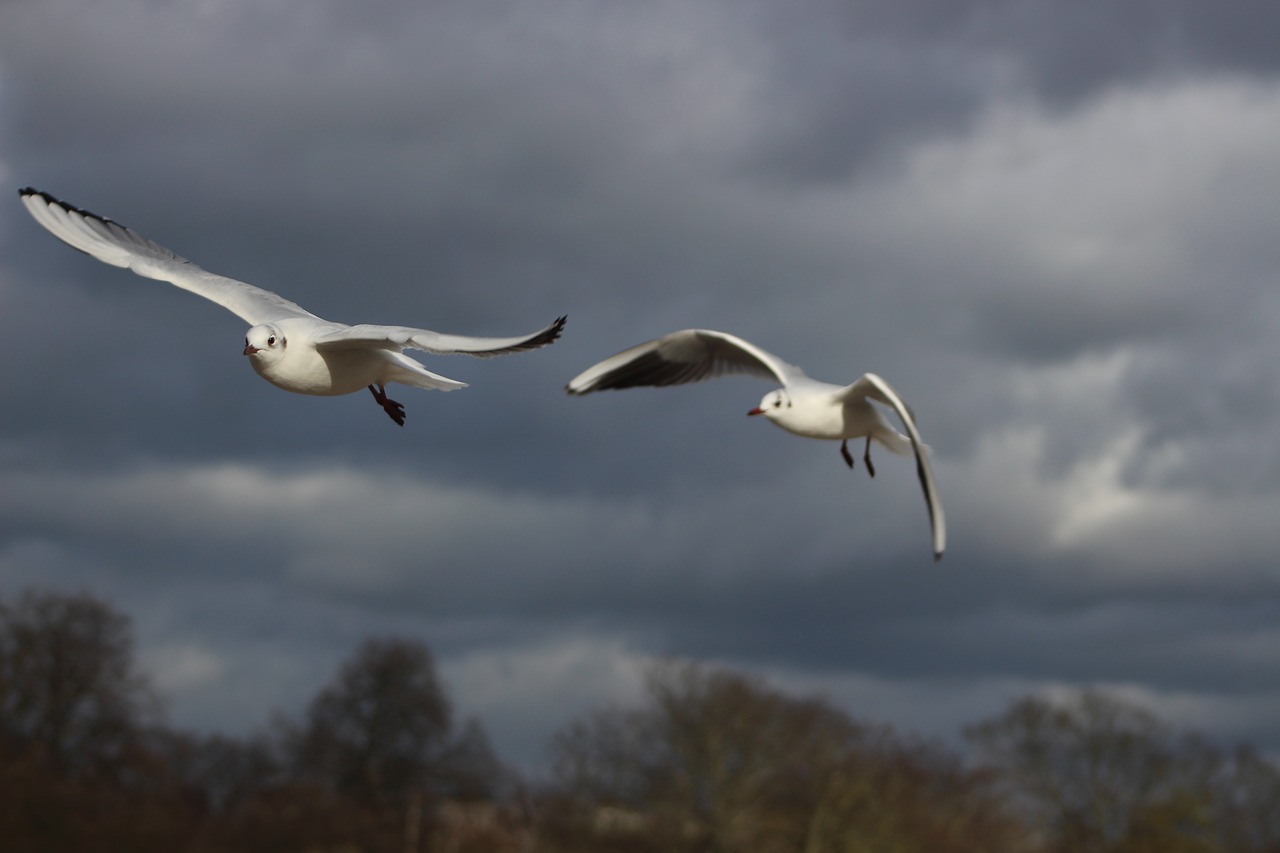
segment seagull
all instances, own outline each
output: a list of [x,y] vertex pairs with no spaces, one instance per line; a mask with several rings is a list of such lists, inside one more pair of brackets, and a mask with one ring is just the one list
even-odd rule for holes
[[[841,441],[840,453],[851,470],[855,462],[847,447],[848,440],[865,436],[864,460],[869,476],[876,476],[869,450],[873,439],[899,456],[913,452],[931,523],[934,559],[940,559],[945,549],[946,532],[945,521],[929,459],[929,448],[921,441],[912,412],[893,388],[877,375],[868,372],[847,387],[811,380],[801,369],[734,335],[706,329],[687,329],[632,347],[594,365],[571,380],[564,389],[571,395],[581,395],[602,390],[687,384],[735,372],[772,379],[783,386],[769,393],[747,415],[761,415],[787,431],[806,437]],[[906,428],[906,437],[895,430],[871,401],[891,407]]]
[[566,320],[563,316],[539,331],[522,337],[490,338],[450,335],[412,327],[362,324],[350,325],[325,320],[275,293],[207,271],[113,220],[85,211],[32,188],[22,188],[18,193],[31,216],[57,238],[105,263],[130,269],[141,276],[168,282],[219,304],[250,324],[242,352],[258,375],[283,390],[309,395],[332,396],[348,394],[367,387],[388,416],[401,427],[405,420],[404,406],[388,397],[384,386],[391,381],[424,389],[455,390],[468,384],[436,374],[402,352],[409,348],[440,355],[461,353],[483,358],[547,346],[559,337]]

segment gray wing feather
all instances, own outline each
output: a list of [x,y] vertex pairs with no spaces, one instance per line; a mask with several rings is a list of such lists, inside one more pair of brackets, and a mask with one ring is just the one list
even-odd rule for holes
[[208,272],[164,247],[114,221],[70,205],[46,193],[25,187],[19,193],[24,206],[37,222],[67,244],[105,263],[131,270],[144,277],[168,282],[220,305],[253,325],[277,319],[316,316],[296,304],[274,293],[246,283]]
[[548,345],[558,339],[566,321],[566,317],[560,317],[550,325],[530,335],[503,338],[475,337],[443,334],[428,330],[408,327],[362,324],[338,328],[318,335],[315,340],[316,349],[323,351],[354,348],[415,349],[438,355],[465,354],[483,358],[524,351]]
[[571,380],[564,389],[570,394],[578,395],[604,390],[638,387],[659,387],[697,382],[728,374],[739,373],[773,379],[785,386],[804,375],[800,369],[738,337],[713,330],[689,328],[637,345],[597,363]]

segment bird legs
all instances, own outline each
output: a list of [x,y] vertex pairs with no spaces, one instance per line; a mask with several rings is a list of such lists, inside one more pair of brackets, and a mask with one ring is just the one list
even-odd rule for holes
[[[871,436],[866,437],[865,449],[863,458],[867,468],[869,476],[875,477],[875,469],[870,457]],[[847,447],[847,439],[842,442],[840,450],[842,456],[850,469],[854,469],[854,460]]]
[[391,399],[385,394],[385,390],[381,384],[367,386],[374,397],[374,398],[382,407],[389,417],[399,425],[403,427],[405,420],[405,411],[403,405]]

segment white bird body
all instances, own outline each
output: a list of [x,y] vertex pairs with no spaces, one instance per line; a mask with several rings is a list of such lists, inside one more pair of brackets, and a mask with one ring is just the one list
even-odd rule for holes
[[[307,395],[332,396],[348,394],[371,385],[383,385],[392,382],[428,389],[449,390],[466,387],[465,383],[438,375],[396,350],[362,347],[318,346],[315,340],[327,334],[339,334],[348,327],[338,324],[318,325],[306,319],[291,318],[256,326],[246,334],[246,347],[256,349],[250,356],[250,364],[262,378],[284,390]],[[307,345],[290,346],[300,341]]]
[[[869,372],[847,387],[810,379],[803,371],[738,337],[713,330],[689,328],[638,345],[593,365],[566,384],[566,391],[574,396],[608,389],[693,383],[729,373],[743,373],[773,379],[783,386],[768,393],[748,415],[762,415],[784,430],[805,437],[841,441],[841,454],[850,468],[855,464],[847,448],[848,439],[866,438],[865,462],[870,476],[876,473],[870,457],[870,443],[874,440],[899,456],[914,453],[931,523],[935,559],[942,557],[946,542],[945,521],[929,458],[929,448],[920,439],[913,413],[886,381]],[[889,406],[898,416],[909,433],[905,436],[892,427],[872,401]]]
[[830,440],[842,440],[870,436],[898,455],[911,454],[910,441],[887,422],[878,409],[859,393],[849,391],[851,386],[844,387],[801,377],[785,388],[768,394],[754,412],[764,415],[770,421],[788,432],[805,437]]
[[142,276],[168,282],[220,305],[250,323],[243,352],[257,374],[282,390],[303,394],[329,396],[348,394],[367,387],[388,415],[403,426],[404,406],[386,397],[384,384],[395,382],[420,388],[446,391],[466,387],[466,383],[436,374],[402,352],[406,348],[437,354],[464,354],[487,357],[542,347],[558,339],[566,319],[562,317],[534,334],[505,338],[486,338],[449,335],[412,327],[375,325],[348,325],[325,320],[273,292],[204,270],[162,246],[109,219],[78,209],[42,192],[27,187],[18,193],[33,218],[62,241],[108,264],[128,268]]

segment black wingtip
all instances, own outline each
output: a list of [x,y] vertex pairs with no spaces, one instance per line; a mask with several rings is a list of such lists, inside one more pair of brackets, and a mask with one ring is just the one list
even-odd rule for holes
[[65,203],[48,193],[29,186],[18,189],[18,194],[23,198],[34,196],[38,196],[47,203],[67,207]]
[[50,194],[32,187],[28,186],[18,190],[18,194],[24,202],[29,198],[38,197],[48,206],[57,206],[66,209],[75,209]]
[[67,211],[107,223],[115,222],[109,218],[72,205],[46,192],[28,186],[18,190],[20,197],[24,199],[33,196],[38,196],[47,204],[59,207]]
[[567,314],[559,317],[541,333],[518,347],[519,351],[537,348],[551,344],[560,338],[567,319]]

